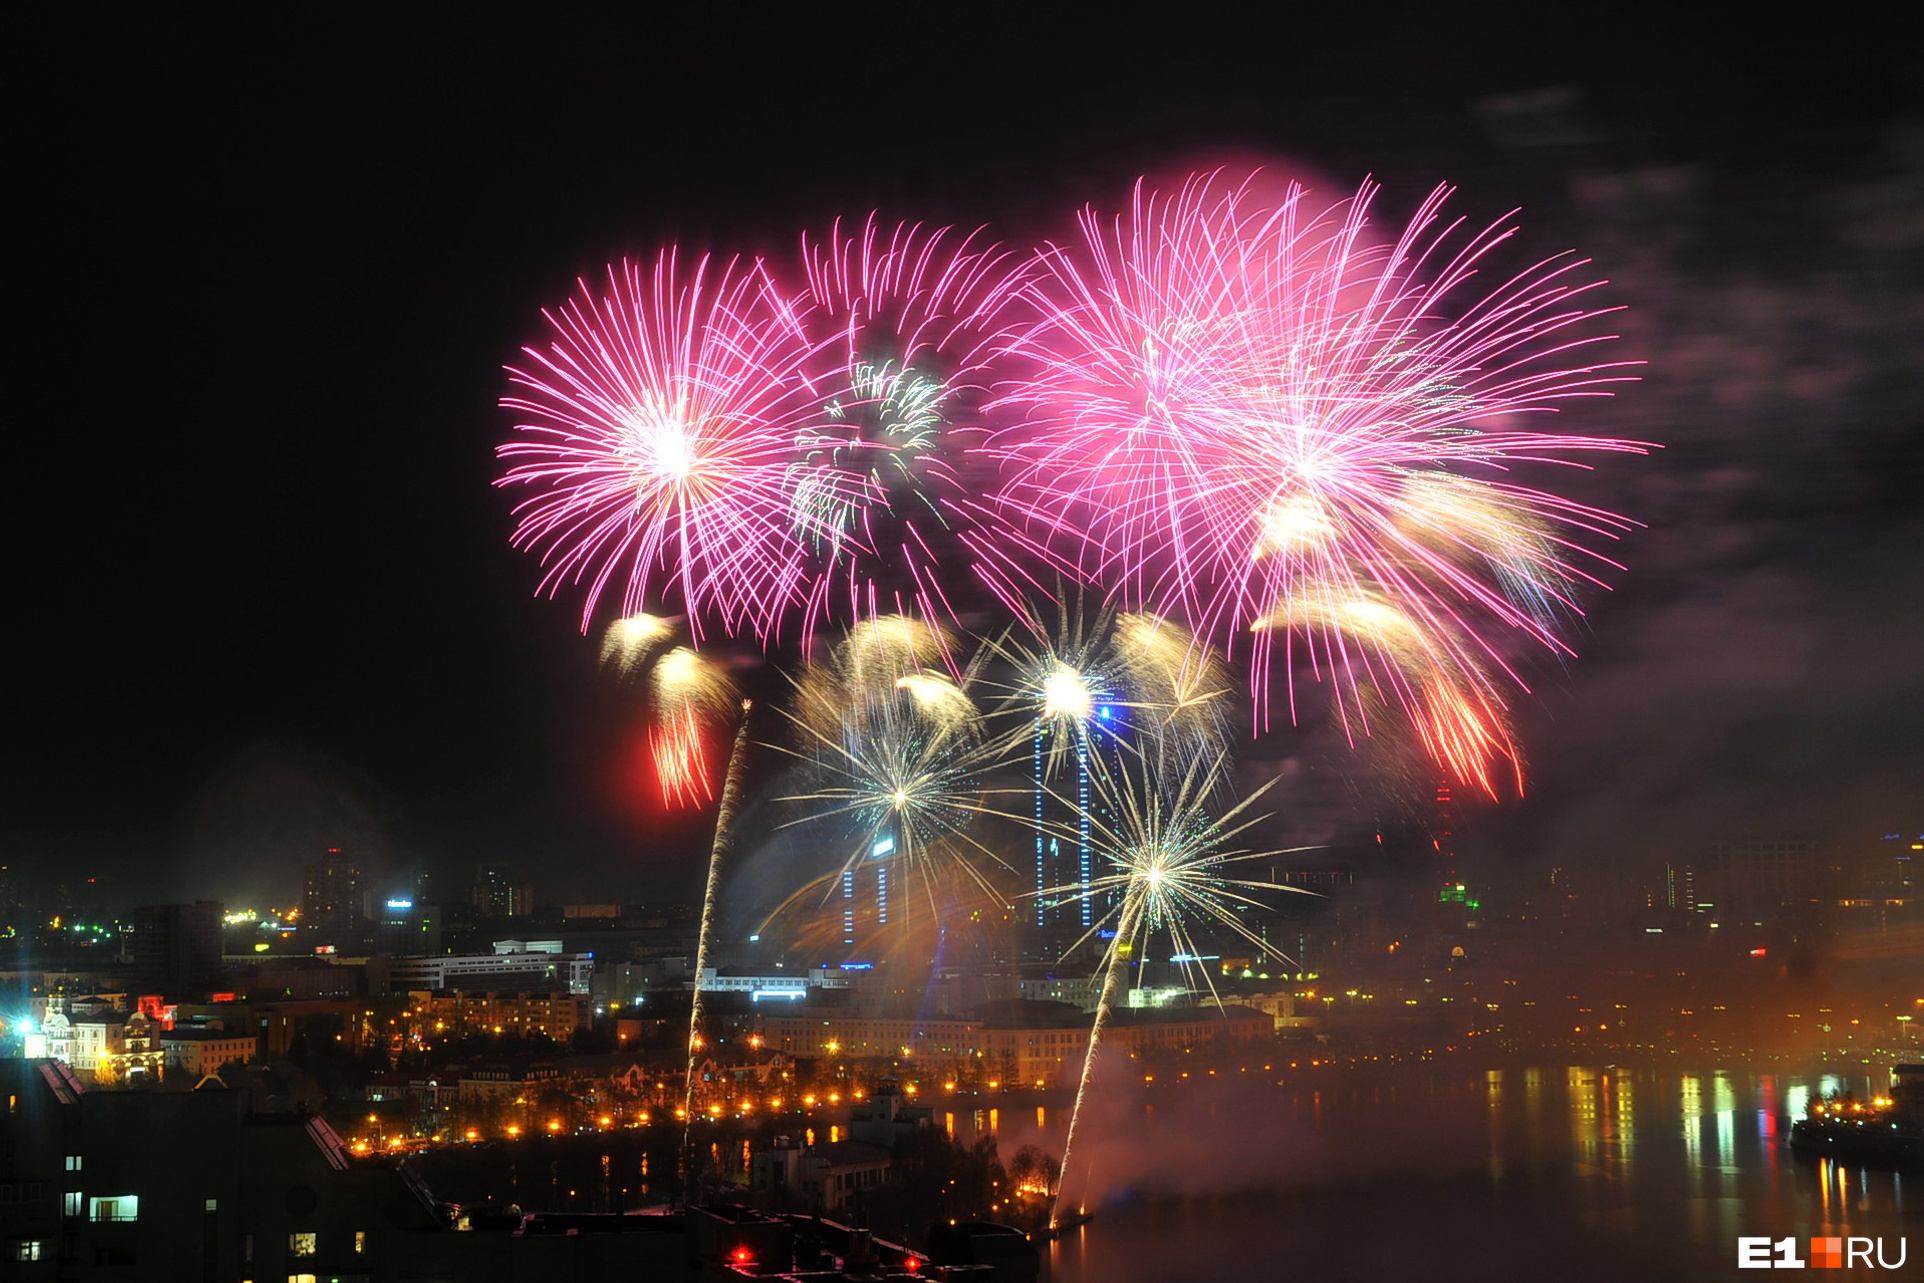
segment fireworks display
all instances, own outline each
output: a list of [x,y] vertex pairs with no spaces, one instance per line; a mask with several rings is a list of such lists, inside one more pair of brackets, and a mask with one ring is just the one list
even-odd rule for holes
[[502,402],[522,420],[519,438],[499,448],[511,465],[499,484],[533,491],[519,506],[516,542],[542,551],[545,591],[584,585],[583,628],[588,626],[602,593],[614,582],[627,616],[671,601],[685,609],[697,640],[706,621],[769,639],[805,593],[802,584],[803,537],[791,527],[791,498],[798,484],[827,495],[859,495],[862,479],[823,459],[811,463],[803,480],[795,476],[795,443],[807,436],[819,410],[804,369],[813,352],[793,313],[760,264],[714,264],[705,257],[687,270],[666,250],[649,271],[630,263],[610,268],[602,292],[582,281],[577,298],[546,316],[552,334],[546,348],[524,348],[528,366],[509,370],[516,391]]
[[[671,604],[687,610],[697,646],[704,626],[807,644],[816,626],[896,614],[953,620],[956,592],[977,577],[1018,612],[1046,576],[1069,575],[1113,604],[1246,660],[1257,731],[1269,724],[1273,687],[1294,719],[1301,680],[1332,681],[1340,722],[1366,734],[1392,705],[1440,766],[1489,792],[1522,773],[1505,721],[1506,690],[1521,687],[1510,637],[1567,654],[1561,631],[1602,559],[1584,540],[1618,535],[1625,521],[1524,482],[1521,470],[1638,443],[1521,428],[1520,419],[1610,391],[1624,363],[1599,360],[1582,261],[1558,256],[1482,288],[1483,264],[1514,231],[1500,223],[1469,235],[1444,217],[1441,187],[1389,238],[1373,232],[1374,185],[1326,205],[1295,184],[1276,197],[1212,172],[1165,192],[1141,183],[1122,216],[1083,212],[1079,237],[1028,257],[952,231],[877,220],[803,241],[799,276],[785,284],[766,263],[621,265],[556,312],[504,404],[523,418],[502,484],[526,490],[516,540],[543,552],[546,590],[585,586],[584,626],[612,581],[627,613]],[[1326,600],[1380,601],[1398,617],[1394,638],[1325,608]],[[1221,677],[1197,667],[1171,703],[1212,699]],[[963,433],[993,477],[964,484],[958,471]]]
[[705,744],[716,728],[733,713],[737,695],[732,682],[714,663],[687,647],[675,647],[657,661],[648,675],[654,713],[648,736],[663,799],[671,805],[701,805],[713,798]]
[[[857,234],[835,225],[824,240],[802,242],[806,288],[800,322],[818,344],[813,383],[822,395],[821,411],[798,443],[791,525],[811,549],[806,627],[827,616],[854,622],[883,613],[911,613],[930,621],[953,618],[941,564],[961,487],[952,435],[971,418],[984,390],[977,383],[998,333],[996,319],[1022,278],[1022,257],[950,231],[903,224],[887,230],[872,216]],[[826,482],[816,463],[832,463]]]
[[[517,428],[499,484],[520,493],[515,543],[541,554],[543,592],[580,589],[584,632],[605,595],[621,601],[601,657],[625,679],[647,679],[651,748],[665,801],[695,807],[713,800],[707,752],[739,709],[703,901],[697,975],[707,962],[723,853],[744,800],[748,702],[702,649],[722,633],[792,660],[780,805],[814,863],[775,885],[779,909],[811,922],[795,939],[854,952],[917,921],[944,930],[971,897],[1013,922],[1023,899],[1033,924],[1098,955],[1101,985],[1064,1151],[1065,1173],[1105,1027],[1153,941],[1189,970],[1212,940],[1275,954],[1250,920],[1288,887],[1242,875],[1246,862],[1282,852],[1243,849],[1269,782],[1240,796],[1229,767],[1231,721],[1247,711],[1260,738],[1317,683],[1348,738],[1398,733],[1452,779],[1494,798],[1525,783],[1507,699],[1525,689],[1522,655],[1570,653],[1563,637],[1606,559],[1594,548],[1632,523],[1539,487],[1541,469],[1643,445],[1521,426],[1624,381],[1623,363],[1601,360],[1583,261],[1553,257],[1484,284],[1485,265],[1515,229],[1447,221],[1440,187],[1386,237],[1372,227],[1373,184],[1331,204],[1292,184],[1277,195],[1216,172],[1164,190],[1142,182],[1120,216],[1083,211],[1077,236],[1022,254],[969,234],[871,218],[803,241],[794,279],[766,260],[625,262],[546,317],[548,333],[510,373]],[[691,1124],[701,994],[697,980],[683,1112]],[[1034,872],[1011,862],[1033,840]]]
[[1554,621],[1576,609],[1570,588],[1587,578],[1577,534],[1612,535],[1626,522],[1503,477],[1512,468],[1589,451],[1640,451],[1636,443],[1521,430],[1511,420],[1602,392],[1623,377],[1611,363],[1580,359],[1594,342],[1577,260],[1546,260],[1460,307],[1480,262],[1510,233],[1495,226],[1452,247],[1439,188],[1390,245],[1369,239],[1372,186],[1322,211],[1295,185],[1275,209],[1216,175],[1193,178],[1172,197],[1140,186],[1129,212],[1112,222],[1085,212],[1080,243],[1048,249],[1026,295],[1043,316],[1014,346],[1016,376],[994,403],[1024,420],[998,433],[992,449],[1009,470],[995,500],[1027,526],[1031,547],[1128,604],[1188,623],[1201,637],[1246,653],[1261,728],[1274,668],[1289,676],[1299,657],[1340,684],[1354,713],[1378,676],[1359,635],[1299,625],[1289,611],[1307,584],[1384,592],[1436,660],[1419,697],[1393,692],[1442,762],[1489,786],[1488,759],[1507,743],[1483,716],[1472,733],[1462,719],[1503,702],[1487,670],[1505,668],[1492,635],[1510,631],[1562,652]]
[[1095,798],[1080,809],[1107,871],[1087,882],[1046,888],[1043,896],[1096,901],[1104,910],[1076,947],[1113,930],[1101,959],[1102,984],[1064,1146],[1062,1173],[1067,1178],[1078,1118],[1095,1069],[1102,1034],[1129,967],[1147,961],[1149,945],[1159,937],[1169,943],[1172,962],[1192,975],[1221,1003],[1208,972],[1199,965],[1198,931],[1212,928],[1249,945],[1259,955],[1282,956],[1243,921],[1241,910],[1264,907],[1256,892],[1302,893],[1300,889],[1239,875],[1244,863],[1285,853],[1278,850],[1247,850],[1228,846],[1261,819],[1250,810],[1269,788],[1268,784],[1216,815],[1214,801],[1225,792],[1226,756],[1175,755],[1165,735],[1153,733],[1115,758],[1095,756]]
[[864,873],[880,879],[875,902],[886,923],[889,884],[896,888],[898,921],[919,900],[932,916],[939,916],[950,885],[960,880],[1000,899],[984,868],[1009,869],[1006,860],[970,832],[980,817],[999,814],[990,777],[1012,757],[1009,737],[992,735],[968,688],[976,684],[974,666],[966,667],[960,681],[925,665],[953,653],[954,643],[926,624],[898,616],[869,620],[797,679],[792,707],[784,710],[797,733],[798,746],[784,749],[800,762],[804,791],[780,799],[805,808],[806,814],[788,824],[821,826],[845,853],[838,871],[825,880],[831,889]]
[[645,613],[616,619],[604,632],[600,658],[603,665],[613,668],[622,679],[633,679],[640,676],[657,653],[673,637],[673,629],[666,620]]

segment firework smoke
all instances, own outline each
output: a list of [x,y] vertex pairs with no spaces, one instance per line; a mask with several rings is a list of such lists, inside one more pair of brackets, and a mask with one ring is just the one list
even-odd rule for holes
[[[1109,873],[1088,882],[1047,889],[1043,894],[1071,901],[1082,899],[1116,907],[1071,947],[1071,953],[1113,923],[1115,931],[1101,959],[1104,979],[1065,1143],[1058,1199],[1067,1180],[1077,1123],[1115,996],[1131,962],[1146,959],[1148,943],[1160,932],[1168,938],[1174,959],[1195,959],[1203,952],[1193,934],[1201,927],[1226,928],[1264,955],[1283,956],[1244,924],[1236,909],[1264,905],[1252,892],[1304,893],[1299,888],[1236,876],[1238,864],[1285,853],[1279,850],[1247,851],[1225,847],[1263,818],[1249,812],[1274,781],[1215,816],[1211,802],[1226,791],[1227,755],[1206,759],[1189,754],[1185,764],[1162,736],[1152,735],[1140,747],[1131,744],[1113,767],[1106,755],[1094,758],[1097,804],[1083,811]],[[1221,1001],[1207,972],[1192,961],[1181,964],[1208,987],[1218,1006]]]

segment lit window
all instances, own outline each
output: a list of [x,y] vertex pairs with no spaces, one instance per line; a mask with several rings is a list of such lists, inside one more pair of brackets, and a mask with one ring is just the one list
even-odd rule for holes
[[317,1276],[311,1273],[296,1273],[287,1276],[287,1283],[318,1283]]
[[67,1155],[65,1158],[65,1170],[70,1171],[79,1171],[83,1169],[83,1157],[80,1155]]
[[214,1198],[207,1198],[205,1201],[205,1213],[216,1213],[218,1210],[218,1200]]
[[317,1249],[317,1235],[313,1232],[289,1234],[288,1254],[295,1257],[304,1257],[313,1256]]
[[138,1196],[134,1195],[95,1197],[89,1200],[89,1220],[93,1222],[130,1222],[138,1220]]
[[12,1243],[11,1259],[19,1261],[37,1261],[41,1259],[42,1242],[36,1240],[22,1240]]
[[83,1210],[83,1194],[77,1190],[65,1193],[63,1201],[63,1213],[68,1216],[79,1216]]
[[364,1231],[354,1231],[354,1252],[357,1254],[364,1254],[365,1250],[365,1241],[366,1235]]

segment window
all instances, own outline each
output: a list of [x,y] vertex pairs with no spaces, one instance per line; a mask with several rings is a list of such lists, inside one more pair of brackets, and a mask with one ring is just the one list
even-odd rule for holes
[[317,1283],[317,1275],[310,1273],[296,1273],[287,1276],[287,1283]]
[[317,1235],[314,1231],[289,1234],[288,1252],[291,1257],[307,1257],[315,1255],[317,1248]]
[[79,1155],[67,1155],[65,1158],[65,1170],[70,1172],[81,1171],[83,1168],[83,1156]]
[[11,1244],[11,1259],[18,1261],[37,1261],[41,1259],[42,1243],[38,1240],[17,1240]]
[[204,1211],[209,1214],[218,1212],[218,1200],[215,1198],[206,1198]]
[[78,1191],[70,1191],[65,1194],[63,1200],[63,1213],[68,1216],[80,1216],[83,1210],[83,1194]]
[[365,1253],[365,1243],[366,1235],[364,1231],[354,1231],[354,1251],[357,1255]]
[[138,1220],[138,1195],[133,1195],[106,1197],[94,1197],[89,1200],[89,1220],[93,1222],[130,1222]]

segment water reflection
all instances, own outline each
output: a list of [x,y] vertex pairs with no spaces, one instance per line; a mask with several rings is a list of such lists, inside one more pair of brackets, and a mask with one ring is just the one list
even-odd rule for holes
[[[1050,1251],[1056,1283],[1138,1283],[1195,1276],[1204,1262],[1210,1277],[1273,1277],[1285,1261],[1291,1274],[1479,1279],[1536,1276],[1553,1260],[1560,1280],[1730,1277],[1737,1236],[1883,1235],[1921,1241],[1924,1217],[1907,1210],[1903,1175],[1791,1158],[1788,1119],[1814,1095],[1851,1086],[1840,1077],[1555,1066],[1389,1078],[1277,1091],[1255,1103],[1223,1088],[1209,1101],[1167,1092],[1116,1116],[1117,1135],[1090,1134],[1090,1149],[1116,1162],[1094,1224]],[[1217,1101],[1234,1128],[1209,1123]],[[1138,1120],[1134,1132],[1119,1131],[1125,1117]]]

